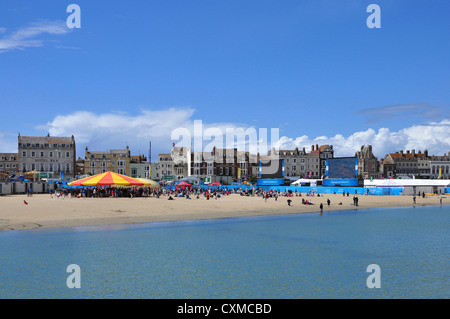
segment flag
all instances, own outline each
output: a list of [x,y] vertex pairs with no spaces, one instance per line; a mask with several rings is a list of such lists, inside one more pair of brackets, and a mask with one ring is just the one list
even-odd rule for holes
[[309,178],[311,178],[312,172],[309,172]]

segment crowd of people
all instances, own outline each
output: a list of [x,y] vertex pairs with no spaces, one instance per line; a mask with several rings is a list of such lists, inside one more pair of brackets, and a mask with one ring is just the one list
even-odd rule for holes
[[[237,194],[241,196],[258,197],[263,199],[267,202],[268,198],[277,201],[281,197],[287,198],[287,203],[289,207],[293,201],[293,197],[302,197],[301,201],[302,205],[315,205],[308,197],[323,197],[323,194],[315,193],[313,189],[303,195],[299,192],[286,189],[284,191],[271,189],[269,190],[260,188],[242,189],[222,187],[212,187],[192,186],[190,187],[163,187],[159,188],[143,187],[95,187],[73,188],[69,189],[63,188],[58,188],[54,191],[50,191],[51,197],[63,198],[67,197],[74,198],[142,198],[153,197],[157,198],[164,197],[169,200],[173,200],[182,198],[190,200],[204,198],[207,200],[216,199],[233,194]],[[353,205],[358,207],[358,198],[355,194],[353,198]],[[320,212],[322,215],[324,205],[320,202]],[[331,202],[327,197],[326,205],[330,206]],[[349,196],[349,192],[343,192],[343,196]],[[342,203],[337,204],[342,206]]]

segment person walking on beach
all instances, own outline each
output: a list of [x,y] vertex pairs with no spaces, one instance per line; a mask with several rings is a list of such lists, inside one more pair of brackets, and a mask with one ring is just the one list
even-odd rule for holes
[[355,198],[355,202],[356,206],[358,206],[358,202],[359,200],[357,196]]
[[330,202],[331,202],[329,198],[327,200],[327,205],[330,206]]
[[320,215],[324,214],[323,213],[323,205],[324,204],[320,203]]
[[414,194],[413,199],[413,203],[416,204],[416,197]]
[[291,205],[292,200],[290,199],[287,200],[288,206],[292,206]]
[[442,208],[442,204],[443,200],[442,202],[442,196],[440,199],[440,205]]

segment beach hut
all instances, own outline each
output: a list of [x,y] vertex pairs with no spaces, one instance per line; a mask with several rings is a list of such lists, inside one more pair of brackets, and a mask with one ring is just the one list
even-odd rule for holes
[[113,185],[130,186],[143,186],[144,184],[143,182],[133,178],[120,174],[109,171],[108,172],[102,173],[75,181],[67,184],[73,186],[109,186]]

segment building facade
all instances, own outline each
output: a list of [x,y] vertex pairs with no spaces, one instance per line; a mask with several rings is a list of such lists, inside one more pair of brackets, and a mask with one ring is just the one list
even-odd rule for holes
[[130,167],[131,159],[129,147],[127,145],[126,149],[112,149],[109,151],[89,151],[87,146],[85,150],[84,174],[94,175],[110,171],[120,174],[130,176],[131,174]]
[[150,177],[150,165],[147,159],[144,155],[138,155],[136,156],[131,156],[130,161],[130,176],[133,178],[145,178],[149,179]]
[[429,160],[428,152],[426,149],[423,153],[420,151],[416,153],[415,150],[409,151],[408,149],[405,153],[402,149],[400,152],[392,153],[387,154],[384,159],[385,163],[394,165],[394,169],[393,173],[394,177],[402,178],[414,178],[420,174],[421,168],[424,166],[419,166],[419,160],[421,165],[424,161]]
[[430,168],[430,176],[435,179],[437,178],[446,179],[450,179],[450,152],[441,156],[432,156],[431,155],[429,164]]
[[19,165],[18,162],[18,153],[0,153],[0,173],[9,174],[14,174],[18,172]]
[[372,149],[371,145],[364,146],[363,144],[360,151],[356,152],[355,156],[356,155],[358,159],[358,175],[364,179],[378,179],[381,177],[378,158],[373,155]]
[[48,135],[44,137],[36,136],[21,136],[19,133],[18,140],[18,171],[25,172],[34,171],[40,177],[70,179],[74,178],[76,174],[76,146],[74,136],[68,137],[55,137]]

